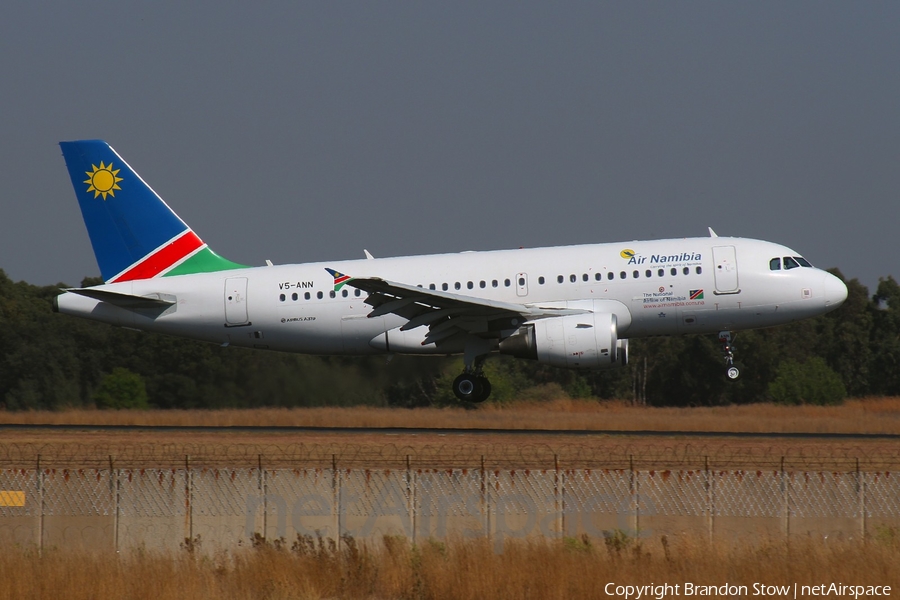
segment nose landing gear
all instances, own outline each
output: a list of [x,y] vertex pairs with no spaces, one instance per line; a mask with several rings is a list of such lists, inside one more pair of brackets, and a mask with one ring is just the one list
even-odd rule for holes
[[732,381],[739,379],[742,374],[742,365],[734,362],[734,355],[733,336],[731,331],[720,331],[718,335],[719,342],[722,344],[722,352],[726,367],[725,373],[727,378]]
[[722,352],[726,367],[725,375],[731,381],[736,381],[742,374],[742,366],[734,361],[734,355],[733,336],[731,331],[720,331],[718,337],[719,340],[722,345]]

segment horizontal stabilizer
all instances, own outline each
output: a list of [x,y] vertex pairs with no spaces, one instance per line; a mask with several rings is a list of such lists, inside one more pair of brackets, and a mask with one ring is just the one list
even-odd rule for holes
[[162,299],[159,295],[139,296],[92,288],[69,288],[64,291],[91,298],[128,309],[165,309],[175,304],[175,300]]

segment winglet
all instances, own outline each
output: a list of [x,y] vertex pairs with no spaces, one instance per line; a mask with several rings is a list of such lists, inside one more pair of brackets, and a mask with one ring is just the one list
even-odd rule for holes
[[711,227],[708,227],[709,234],[711,238],[717,238],[718,236]]
[[343,285],[347,283],[353,279],[353,278],[347,275],[341,273],[335,270],[329,268],[325,268],[326,271],[333,276],[334,280],[334,291],[339,291]]

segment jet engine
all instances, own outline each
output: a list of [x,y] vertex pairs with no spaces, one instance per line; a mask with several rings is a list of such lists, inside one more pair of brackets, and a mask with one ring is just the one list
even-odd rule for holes
[[522,358],[527,358],[558,367],[577,369],[602,369],[627,365],[628,341],[618,339],[616,314],[598,312],[535,320],[521,327],[512,335],[501,341],[499,345],[500,353]]

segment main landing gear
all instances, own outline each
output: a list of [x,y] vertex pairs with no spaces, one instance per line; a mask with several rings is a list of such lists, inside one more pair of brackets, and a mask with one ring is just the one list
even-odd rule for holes
[[719,340],[722,345],[722,351],[726,367],[726,377],[732,381],[739,379],[742,374],[742,366],[734,361],[734,355],[733,336],[731,331],[720,331],[718,337]]
[[468,402],[479,403],[485,401],[489,396],[491,392],[491,385],[488,379],[483,375],[483,365],[487,355],[482,355],[475,358],[471,365],[467,365],[463,373],[456,378],[453,383],[453,390],[456,397],[462,401]]

